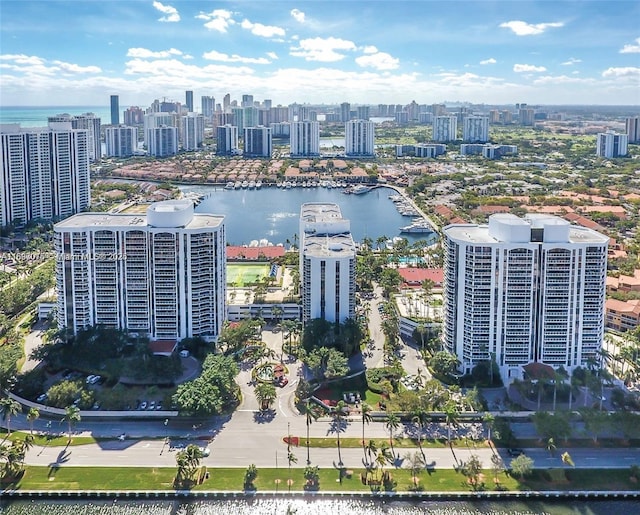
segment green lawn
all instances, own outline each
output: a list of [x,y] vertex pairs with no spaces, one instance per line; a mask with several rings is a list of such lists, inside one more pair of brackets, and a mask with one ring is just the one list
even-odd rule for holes
[[[96,438],[89,436],[75,436],[74,435],[70,443],[67,434],[62,434],[59,436],[50,436],[34,433],[35,438],[34,443],[35,446],[64,446],[68,445],[73,446],[84,445],[98,442]],[[2,439],[6,439],[13,441],[17,439],[24,440],[25,436],[30,433],[19,431],[12,431],[11,435],[7,437],[5,428],[1,428],[0,432]]]
[[[16,484],[8,487],[32,490],[172,490],[176,468],[153,468],[135,467],[127,468],[105,467],[62,467],[57,469],[28,466],[22,479]],[[504,474],[498,476],[501,489],[512,490],[624,490],[633,491],[638,489],[638,484],[630,481],[628,469],[614,470],[549,469],[534,471],[531,477],[523,481]],[[303,468],[292,468],[290,472],[286,466],[276,469],[258,469],[258,476],[254,484],[258,490],[274,490],[285,491],[289,489],[288,480],[292,480],[291,491],[302,491],[304,486]],[[446,492],[471,490],[465,477],[454,470],[433,469],[422,471],[418,476],[420,489],[427,491],[441,491]],[[340,481],[340,472],[336,469],[321,469],[319,473],[320,479],[320,490],[343,491],[371,491],[371,486],[361,484],[360,475],[365,469],[354,469]],[[221,491],[242,490],[245,468],[208,468],[211,477],[193,490],[217,490]],[[409,491],[413,487],[411,470],[386,467],[396,484],[395,491]],[[482,479],[487,490],[496,490],[491,470],[484,470]]]
[[243,263],[241,264],[236,263],[227,265],[227,285],[241,287],[257,283],[264,277],[268,275],[271,268],[269,264]]

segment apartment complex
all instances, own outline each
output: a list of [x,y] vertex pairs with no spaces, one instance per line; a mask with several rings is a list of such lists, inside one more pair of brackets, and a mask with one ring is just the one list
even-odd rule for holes
[[91,161],[99,161],[101,157],[101,119],[93,113],[86,113],[79,115],[72,115],[65,113],[54,116],[48,118],[48,124],[49,128],[59,128],[63,129],[67,128],[67,124],[70,123],[72,129],[82,129],[87,130],[89,157]]
[[187,151],[199,150],[203,145],[204,137],[205,120],[203,115],[194,112],[190,112],[182,118],[181,132],[182,136],[182,148]]
[[217,152],[216,150],[217,155],[224,156],[236,155],[239,153],[238,140],[238,127],[227,124],[222,126],[218,126],[216,130]]
[[90,203],[88,130],[72,129],[70,121],[53,123],[54,128],[44,128],[22,129],[19,124],[8,124],[0,125],[0,227],[15,223],[25,223],[34,219],[49,220],[66,217],[87,209]]
[[374,157],[374,143],[375,129],[374,122],[363,119],[347,121],[345,127],[345,155],[349,157]]
[[272,151],[272,129],[265,127],[244,127],[244,157],[262,157],[267,158],[271,157]]
[[555,216],[529,214],[523,219],[511,214],[496,214],[489,217],[488,225],[455,224],[444,227],[444,341],[446,349],[456,354],[465,374],[481,361],[494,357],[506,383],[522,377],[522,366],[532,362],[541,362],[556,367],[562,366],[570,371],[579,366],[584,366],[589,358],[597,358],[603,336],[608,237],[590,229],[570,225],[567,221]]
[[447,142],[457,140],[457,118],[454,116],[436,116],[433,121],[433,140],[436,142]]
[[463,119],[463,133],[462,140],[468,142],[475,142],[484,143],[489,140],[489,118],[486,116],[468,116]]
[[316,157],[320,155],[320,149],[319,122],[315,121],[296,121],[291,123],[290,132],[290,153],[291,157]]
[[625,127],[628,138],[628,143],[640,143],[640,116],[626,118]]
[[627,134],[619,134],[612,131],[608,131],[605,133],[597,133],[596,151],[596,155],[600,157],[611,158],[626,156],[627,152],[629,137]]
[[178,127],[162,126],[160,127],[155,127],[147,131],[147,150],[149,155],[156,157],[166,157],[174,155],[178,153]]
[[148,207],[146,215],[126,214],[82,213],[71,217],[53,226],[56,255],[56,285],[58,300],[58,324],[75,332],[85,327],[99,324],[149,336],[153,340],[166,339],[175,340],[198,336],[214,341],[220,333],[225,315],[226,257],[224,216],[194,214],[194,204],[188,200],[171,200],[152,204]]
[[329,203],[306,203],[301,206],[300,221],[300,268],[303,321],[319,318],[332,322],[344,322],[347,318],[355,318],[355,274],[356,248],[350,230],[350,221],[343,218],[338,205]]
[[131,157],[137,149],[138,140],[137,137],[137,128],[128,126],[115,126],[111,127],[106,127],[105,130],[106,157]]

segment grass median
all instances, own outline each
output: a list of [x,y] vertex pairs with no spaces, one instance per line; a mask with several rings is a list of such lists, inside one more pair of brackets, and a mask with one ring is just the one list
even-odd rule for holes
[[[4,483],[2,487],[26,490],[58,491],[97,490],[144,491],[173,490],[176,468],[120,467],[49,467],[27,466],[23,475],[18,482],[11,484]],[[504,473],[498,475],[499,482],[495,483],[493,473],[489,470],[483,470],[480,478],[484,491],[538,491],[559,490],[563,491],[606,490],[638,491],[638,484],[631,479],[628,469],[536,469],[527,479],[517,479]],[[414,491],[455,492],[472,490],[465,476],[455,470],[445,469],[422,470],[415,481],[410,469],[396,469],[388,467],[384,469],[390,473],[394,491],[401,492]],[[289,471],[286,467],[277,469],[271,468],[258,469],[258,476],[254,483],[257,491],[304,491],[304,468],[294,468]],[[365,473],[364,469],[319,469],[319,491],[368,492],[376,488],[362,482],[361,475]],[[191,490],[243,491],[245,468],[208,468],[209,478]]]
[[[451,446],[461,448],[480,448],[489,447],[485,439],[481,441],[461,438],[452,440]],[[337,448],[337,438],[323,438],[313,437],[309,439],[309,447],[316,448]],[[393,438],[393,446],[399,448],[419,448],[417,439],[405,438]],[[421,446],[426,449],[431,448],[448,448],[449,445],[446,439],[428,439],[421,442]],[[340,446],[343,448],[362,448],[362,438],[345,437],[340,439]],[[390,441],[388,437],[386,438],[365,438],[365,445],[372,441],[378,449],[384,446],[390,446]],[[300,448],[306,447],[306,437],[292,437],[297,439]]]

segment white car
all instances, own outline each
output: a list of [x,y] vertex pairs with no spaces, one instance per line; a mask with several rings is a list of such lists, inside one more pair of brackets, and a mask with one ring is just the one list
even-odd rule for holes
[[207,447],[201,447],[200,450],[202,453],[203,457],[208,457],[210,454],[210,449]]

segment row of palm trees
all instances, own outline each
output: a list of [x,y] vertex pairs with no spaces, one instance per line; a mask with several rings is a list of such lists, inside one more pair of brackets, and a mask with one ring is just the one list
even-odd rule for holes
[[[0,401],[0,411],[2,418],[6,423],[7,431],[8,435],[11,435],[11,418],[22,412],[22,404],[9,397],[3,397]],[[68,434],[69,440],[71,439],[72,427],[81,420],[80,410],[77,406],[73,405],[65,408],[65,414],[61,421],[68,423]],[[33,424],[40,416],[40,411],[35,407],[31,407],[28,412],[26,418],[30,425],[31,434],[33,434]]]

